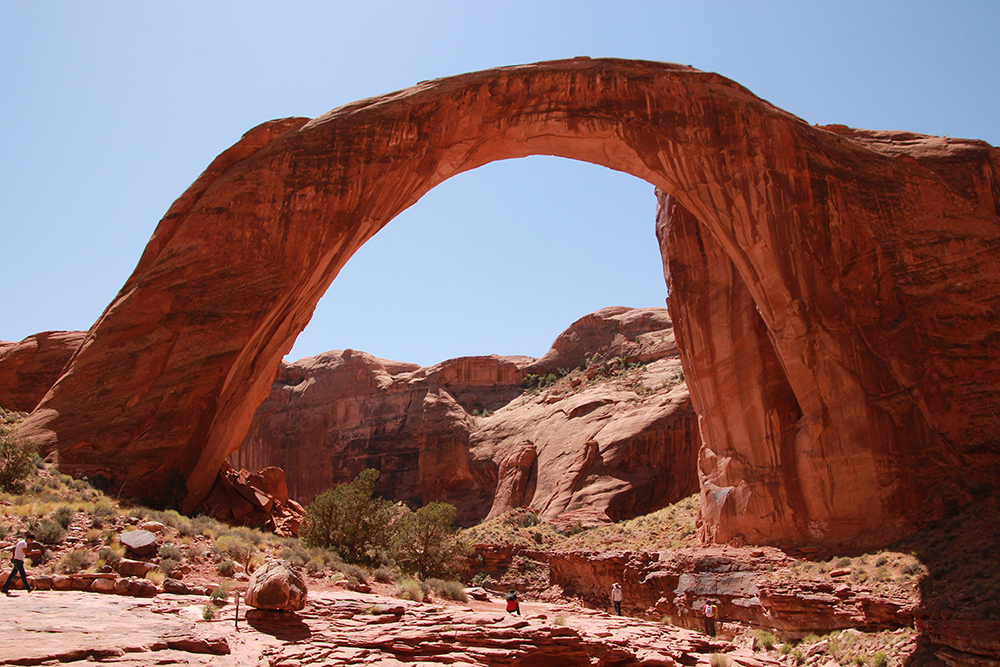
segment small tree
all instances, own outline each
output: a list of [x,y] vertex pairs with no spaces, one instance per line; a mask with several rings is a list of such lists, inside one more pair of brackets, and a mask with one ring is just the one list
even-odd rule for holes
[[408,513],[399,520],[397,530],[392,543],[392,549],[395,560],[404,571],[417,574],[420,578],[425,579],[430,576],[443,576],[451,570],[455,560],[466,553],[467,547],[452,526],[457,513],[457,507],[446,503],[432,502],[412,513]]
[[26,440],[14,437],[5,427],[0,427],[4,430],[0,432],[0,490],[12,493],[22,493],[25,489],[25,482],[35,470],[35,464],[39,457],[33,444]]
[[393,503],[373,496],[375,485],[380,473],[374,469],[364,469],[352,482],[331,488],[318,496],[306,509],[306,516],[301,533],[302,542],[307,546],[320,547],[336,551],[344,561],[351,563],[374,563],[388,544],[388,529],[394,514]]

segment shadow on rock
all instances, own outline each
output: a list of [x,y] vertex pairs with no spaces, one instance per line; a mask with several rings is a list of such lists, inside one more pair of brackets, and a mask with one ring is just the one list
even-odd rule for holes
[[270,635],[283,641],[302,641],[310,638],[312,633],[309,628],[297,613],[254,609],[247,612],[246,620],[249,625],[259,632]]

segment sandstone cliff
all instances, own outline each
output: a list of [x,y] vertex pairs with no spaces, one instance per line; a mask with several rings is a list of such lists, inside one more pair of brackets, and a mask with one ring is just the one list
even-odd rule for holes
[[[515,507],[534,506],[549,520],[584,505],[611,521],[643,514],[697,491],[696,472],[697,430],[666,309],[607,308],[582,318],[567,329],[542,359],[491,356],[455,359],[427,368],[383,360],[352,350],[330,352],[281,366],[270,395],[257,411],[245,442],[229,459],[235,468],[257,469],[278,465],[286,472],[290,496],[305,504],[334,484],[350,481],[364,466],[380,469],[379,491],[387,497],[419,504],[441,500],[459,506],[459,521],[469,524]],[[521,385],[528,373],[585,366],[593,358],[591,370],[580,370],[543,390],[526,391]]]
[[38,404],[61,374],[67,363],[83,341],[86,332],[71,331],[40,332],[17,342],[0,342],[0,407],[23,412],[31,412]]

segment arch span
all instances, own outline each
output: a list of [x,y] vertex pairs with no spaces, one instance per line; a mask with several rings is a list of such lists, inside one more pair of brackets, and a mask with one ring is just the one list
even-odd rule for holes
[[[701,465],[707,537],[718,540],[828,543],[887,540],[926,516],[926,488],[960,498],[972,456],[996,470],[997,360],[989,342],[1000,278],[989,260],[1000,242],[997,151],[985,144],[812,127],[719,75],[672,64],[584,58],[496,69],[421,83],[413,88],[343,106],[315,119],[293,118],[263,123],[215,160],[162,219],[129,280],[92,329],[64,373],[20,430],[59,455],[60,467],[75,474],[102,475],[133,497],[159,493],[173,470],[187,478],[189,508],[203,498],[225,457],[238,445],[281,360],[309,319],[314,306],[353,252],[390,220],[448,177],[495,160],[546,154],[586,161],[635,175],[662,190],[659,229],[672,308],[703,435]],[[964,150],[961,166],[947,158]]]

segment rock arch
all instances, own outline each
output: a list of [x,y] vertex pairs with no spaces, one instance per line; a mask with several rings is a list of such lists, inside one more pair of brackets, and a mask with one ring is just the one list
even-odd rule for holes
[[130,279],[91,330],[64,373],[19,430],[59,456],[60,467],[75,474],[106,477],[124,493],[140,497],[162,492],[172,470],[187,478],[189,507],[203,498],[225,457],[238,445],[281,360],[309,319],[314,306],[353,252],[391,219],[444,179],[495,160],[547,154],[582,160],[633,174],[663,191],[659,224],[672,310],[703,434],[701,465],[707,537],[720,541],[844,543],[884,541],[925,518],[928,489],[943,502],[962,498],[973,460],[991,475],[996,472],[998,404],[995,339],[999,276],[992,256],[1000,242],[997,150],[978,142],[812,127],[721,76],[671,64],[580,58],[454,76],[344,106],[314,119],[292,118],[262,124],[217,158],[162,218]]

